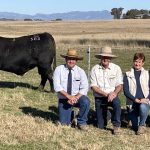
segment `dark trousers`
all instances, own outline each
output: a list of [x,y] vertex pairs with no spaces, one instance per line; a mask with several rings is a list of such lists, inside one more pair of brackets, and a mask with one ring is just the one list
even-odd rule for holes
[[113,126],[120,127],[121,123],[120,118],[121,114],[121,110],[120,101],[118,97],[115,98],[115,100],[114,98],[112,102],[108,102],[107,98],[103,97],[95,97],[95,106],[96,110],[97,122],[98,128],[101,128],[102,129],[106,127],[107,125],[107,116],[108,106],[111,106],[112,108],[111,118]]
[[59,99],[58,107],[59,111],[59,120],[61,124],[64,124],[69,125],[71,122],[71,116],[72,108],[74,107],[78,107],[79,109],[79,113],[77,119],[77,123],[81,125],[84,124],[86,124],[88,117],[87,118],[90,106],[90,101],[88,97],[83,95],[84,96],[81,96],[76,104],[72,105],[68,104],[67,99]]

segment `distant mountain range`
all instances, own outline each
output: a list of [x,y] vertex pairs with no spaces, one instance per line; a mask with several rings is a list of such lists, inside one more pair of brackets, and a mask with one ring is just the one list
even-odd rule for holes
[[8,19],[21,20],[25,19],[40,20],[54,20],[58,19],[67,20],[86,20],[103,19],[112,19],[113,17],[109,11],[105,10],[101,11],[83,11],[85,12],[79,11],[74,11],[63,13],[44,14],[40,14],[39,12],[39,14],[31,15],[16,13],[10,12],[0,12],[0,19]]

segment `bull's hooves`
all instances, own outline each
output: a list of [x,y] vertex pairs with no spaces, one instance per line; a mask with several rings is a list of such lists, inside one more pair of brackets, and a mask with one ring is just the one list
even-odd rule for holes
[[50,90],[51,93],[55,93],[55,91],[54,90]]
[[39,91],[43,92],[44,90],[44,89],[39,87],[38,90]]

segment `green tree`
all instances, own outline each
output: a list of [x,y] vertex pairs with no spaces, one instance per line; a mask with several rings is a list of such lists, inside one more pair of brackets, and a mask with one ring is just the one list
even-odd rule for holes
[[114,17],[114,19],[120,19],[122,14],[122,12],[124,8],[120,7],[121,8],[112,8],[111,11],[111,15],[115,16]]
[[134,19],[136,15],[143,14],[149,14],[149,10],[140,9],[142,10],[134,9],[130,9],[132,10],[128,10],[126,13],[126,14],[123,15],[123,18],[126,19]]

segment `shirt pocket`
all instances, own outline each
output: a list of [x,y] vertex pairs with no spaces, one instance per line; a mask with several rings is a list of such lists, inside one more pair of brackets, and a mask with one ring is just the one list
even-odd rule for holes
[[109,83],[111,87],[115,87],[116,83],[116,75],[110,75],[109,78]]
[[82,79],[78,76],[76,76],[75,78],[74,76],[73,82],[75,90],[78,90],[80,86],[81,80]]

